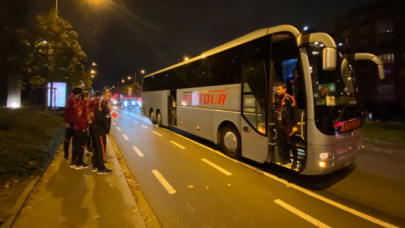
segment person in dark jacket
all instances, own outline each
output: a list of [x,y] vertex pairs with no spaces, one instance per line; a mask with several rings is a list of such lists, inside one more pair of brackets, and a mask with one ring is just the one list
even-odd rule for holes
[[277,86],[277,94],[275,97],[275,103],[277,110],[277,117],[276,117],[278,124],[279,134],[278,134],[280,141],[284,159],[283,164],[291,162],[289,150],[291,150],[293,155],[293,163],[291,167],[293,169],[297,169],[297,158],[298,160],[297,148],[295,144],[294,133],[298,131],[297,126],[298,112],[295,100],[292,96],[286,93],[287,88],[286,84],[282,83]]
[[83,162],[84,150],[86,142],[88,132],[88,128],[91,121],[88,108],[87,103],[90,99],[90,92],[85,91],[80,95],[81,101],[76,105],[75,109],[75,123],[73,128],[74,130],[74,137],[75,137],[72,154],[72,162],[70,167],[78,170],[90,167]]
[[80,99],[79,98],[80,95],[83,91],[83,89],[79,87],[72,89],[72,96],[66,100],[64,112],[64,119],[66,131],[64,141],[64,158],[67,160],[69,157],[69,148],[70,142],[73,136],[73,143],[74,141],[74,130],[73,132],[74,118],[75,115],[74,110],[75,106],[79,103]]
[[93,138],[93,125],[95,121],[95,104],[98,103],[102,96],[102,92],[98,91],[96,91],[95,96],[95,98],[88,102],[89,112],[90,118],[92,122],[89,126],[89,133],[86,141],[87,147],[88,152],[94,152],[94,140],[92,140]]
[[109,135],[111,123],[110,109],[108,105],[111,99],[111,95],[112,95],[110,91],[103,91],[103,99],[96,103],[95,110],[95,122],[93,126],[93,132],[95,143],[95,148],[93,156],[93,172],[97,172],[98,175],[104,175],[111,174],[112,170],[107,169],[104,164],[106,153],[106,137],[108,133]]

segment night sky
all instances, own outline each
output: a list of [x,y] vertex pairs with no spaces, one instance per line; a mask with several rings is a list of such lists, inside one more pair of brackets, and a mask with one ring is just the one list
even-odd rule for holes
[[[192,0],[102,0],[59,0],[59,6],[60,16],[71,23],[79,35],[79,41],[82,47],[87,54],[89,63],[86,64],[86,70],[90,70],[90,62],[97,62],[97,75],[92,88],[101,89],[105,86],[110,86],[124,78],[138,72],[137,82],[141,82],[140,70],[145,69],[149,73],[176,63],[178,56],[183,56],[193,57],[200,54],[204,51],[260,28],[269,27],[284,24],[292,24],[298,26],[307,26],[318,31],[334,33],[334,18],[348,14],[351,9],[372,2],[372,0],[249,0],[206,0],[202,1]],[[31,4],[26,22],[27,24],[36,13],[49,11],[55,4],[55,0],[29,0]],[[101,3],[95,5],[88,1],[96,1]]]

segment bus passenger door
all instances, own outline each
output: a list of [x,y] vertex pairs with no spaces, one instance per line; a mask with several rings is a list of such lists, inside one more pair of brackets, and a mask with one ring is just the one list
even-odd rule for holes
[[242,156],[261,163],[262,163],[266,160],[268,152],[267,127],[267,109],[266,86],[266,81],[265,76],[266,74],[264,61],[259,61],[248,63],[243,65],[242,74],[243,72],[241,89],[242,89],[241,97],[242,101],[241,135],[242,145]]

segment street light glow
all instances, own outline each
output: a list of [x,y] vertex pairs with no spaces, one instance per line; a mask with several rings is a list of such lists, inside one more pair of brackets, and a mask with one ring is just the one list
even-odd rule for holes
[[91,74],[95,74],[96,72],[93,70],[91,70]]
[[46,44],[48,42],[45,40],[43,40],[43,44]]
[[91,75],[92,78],[94,78],[94,75]]
[[128,80],[131,80],[131,78],[132,77],[128,76]]
[[190,59],[187,57],[185,57],[184,60],[187,61]]
[[126,81],[123,79],[122,82],[123,83]]
[[91,64],[94,66],[98,65],[94,62]]
[[144,74],[146,72],[143,70],[141,70],[141,73]]
[[303,31],[307,31],[308,30],[308,26],[304,26]]
[[112,86],[112,88],[115,88],[115,86]]

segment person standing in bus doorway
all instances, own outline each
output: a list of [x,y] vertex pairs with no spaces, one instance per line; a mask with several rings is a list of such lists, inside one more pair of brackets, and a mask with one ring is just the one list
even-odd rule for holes
[[91,121],[89,114],[89,110],[87,104],[90,99],[90,92],[85,91],[80,95],[81,101],[75,106],[75,114],[74,135],[75,139],[74,142],[72,154],[72,162],[70,167],[78,170],[90,167],[89,165],[84,163],[83,160],[85,146],[88,133],[88,128]]
[[83,89],[79,87],[72,89],[72,96],[66,100],[64,112],[64,119],[66,131],[64,141],[64,159],[68,160],[69,156],[69,149],[71,138],[73,142],[74,144],[74,132],[73,128],[74,124],[74,118],[75,114],[74,111],[75,107],[80,101],[79,97],[80,95],[83,91]]
[[296,105],[295,100],[292,95],[287,94],[287,85],[283,83],[277,86],[277,95],[275,101],[276,106],[277,110],[277,119],[279,131],[279,137],[283,154],[284,159],[283,164],[290,163],[291,160],[289,151],[291,150],[293,155],[293,162],[291,168],[296,170],[297,166],[297,158],[298,160],[297,148],[295,144],[295,132],[297,132],[297,119],[298,111]]
[[89,133],[86,141],[88,153],[89,152],[91,153],[94,152],[95,145],[94,147],[93,132],[93,124],[95,121],[95,104],[98,103],[102,96],[102,92],[98,91],[96,91],[95,96],[95,98],[88,102],[89,112],[90,118],[92,123],[90,123],[89,128]]
[[112,174],[112,170],[107,169],[104,164],[104,162],[106,155],[106,137],[108,133],[109,135],[111,122],[110,109],[108,103],[111,99],[111,91],[103,91],[103,99],[96,103],[95,110],[95,122],[93,126],[93,132],[95,143],[95,149],[93,155],[93,172],[97,172],[98,175],[105,175]]

